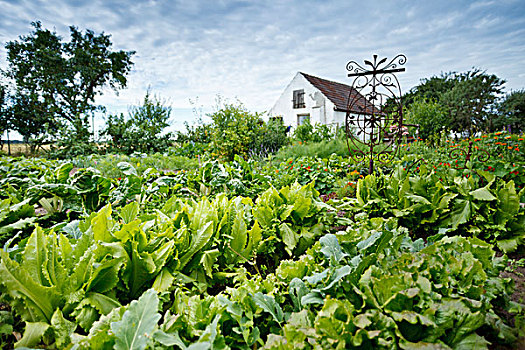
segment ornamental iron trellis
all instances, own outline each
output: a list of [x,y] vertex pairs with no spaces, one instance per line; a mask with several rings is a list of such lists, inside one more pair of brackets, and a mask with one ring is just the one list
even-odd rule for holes
[[404,136],[408,134],[407,127],[415,125],[403,124],[403,110],[401,102],[401,87],[395,73],[406,71],[399,67],[406,63],[406,55],[400,54],[389,61],[385,58],[378,60],[378,55],[373,55],[373,61],[364,60],[364,64],[371,68],[365,68],[354,61],[347,62],[346,68],[349,72],[348,77],[354,77],[348,98],[345,127],[348,148],[351,156],[358,162],[368,161],[370,175],[374,170],[374,162],[385,163],[392,161]]
[[[477,146],[473,146],[473,141],[469,140],[468,147],[460,147],[456,145],[449,153],[449,157],[452,161],[454,167],[459,170],[468,169],[468,163],[475,160],[479,162],[484,163],[488,161],[491,156],[489,152]],[[462,160],[463,156],[464,158],[460,164],[459,160]]]

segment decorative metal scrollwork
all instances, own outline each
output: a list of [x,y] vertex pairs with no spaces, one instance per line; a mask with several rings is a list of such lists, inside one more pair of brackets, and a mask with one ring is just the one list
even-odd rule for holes
[[389,61],[385,58],[379,60],[377,55],[373,55],[373,61],[365,60],[364,64],[371,68],[366,68],[354,61],[347,62],[346,68],[349,72],[348,77],[354,77],[348,98],[345,128],[350,155],[358,162],[368,160],[369,166],[369,173],[373,172],[375,162],[386,163],[392,160],[404,135],[408,134],[407,125],[403,125],[403,118],[401,100],[401,87],[395,73],[406,70],[399,67],[406,63],[406,56],[400,54]]
[[[477,147],[473,148],[473,143],[471,140],[467,148],[456,147],[449,152],[449,157],[453,162],[453,167],[459,170],[468,168],[468,162],[477,161],[481,163],[485,163],[489,160],[491,156],[489,152],[484,149]],[[457,162],[462,159],[462,162]]]

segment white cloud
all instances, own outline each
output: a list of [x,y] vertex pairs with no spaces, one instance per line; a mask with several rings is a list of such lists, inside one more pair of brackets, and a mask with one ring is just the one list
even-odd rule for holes
[[[112,112],[126,112],[128,105],[139,102],[150,85],[153,92],[169,99],[177,110],[173,119],[180,124],[183,120],[192,118],[190,99],[196,99],[209,110],[214,104],[216,94],[233,99],[237,96],[249,109],[260,111],[269,109],[296,72],[300,71],[342,82],[346,82],[345,64],[352,59],[360,62],[376,53],[381,56],[392,57],[399,53],[407,54],[406,72],[399,75],[404,91],[419,83],[420,79],[449,71],[463,71],[475,66],[496,72],[507,81],[507,89],[518,89],[524,87],[520,64],[525,60],[525,45],[523,39],[525,24],[525,3],[484,1],[464,4],[455,1],[423,2],[412,1],[396,2],[385,0],[368,3],[360,1],[234,1],[220,0],[168,1],[140,0],[132,2],[122,0],[0,1],[0,39],[4,43],[30,33],[30,21],[41,20],[43,25],[67,37],[69,24],[111,34],[115,49],[135,50],[134,67],[128,78],[128,87],[117,95],[109,90],[96,101]],[[5,67],[5,49],[0,45],[0,67]]]

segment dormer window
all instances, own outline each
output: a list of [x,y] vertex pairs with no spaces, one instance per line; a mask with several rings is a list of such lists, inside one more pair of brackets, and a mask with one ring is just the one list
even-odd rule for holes
[[293,93],[293,107],[294,109],[301,108],[305,108],[304,95],[304,89],[300,89],[302,90],[294,90]]

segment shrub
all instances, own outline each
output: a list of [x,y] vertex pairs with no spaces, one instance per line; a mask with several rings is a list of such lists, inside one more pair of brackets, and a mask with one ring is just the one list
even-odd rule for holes
[[171,144],[171,133],[164,133],[164,129],[169,126],[169,120],[172,110],[171,106],[166,106],[165,102],[156,97],[151,98],[149,90],[145,96],[142,105],[133,107],[130,109],[128,121],[122,113],[120,116],[114,115],[109,115],[107,122],[107,126],[102,134],[108,136],[108,147],[110,151],[128,154],[135,152],[146,153],[165,152]]
[[212,145],[226,160],[233,160],[236,154],[245,157],[253,150],[257,142],[257,138],[260,132],[260,128],[263,123],[258,113],[252,114],[241,104],[236,105],[232,104],[225,104],[224,106],[212,114],[210,116],[213,122]]

